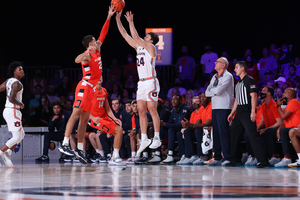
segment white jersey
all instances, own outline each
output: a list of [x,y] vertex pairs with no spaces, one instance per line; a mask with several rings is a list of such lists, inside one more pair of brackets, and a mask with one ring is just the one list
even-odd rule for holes
[[18,79],[14,78],[11,78],[7,80],[6,85],[6,91],[7,95],[5,107],[8,108],[16,108],[20,109],[20,106],[18,105],[16,105],[10,102],[9,99],[11,92],[12,88],[11,87],[13,83],[17,81],[22,85],[22,89],[17,93],[16,98],[18,100],[21,102],[22,102],[23,86],[22,84]]
[[137,72],[138,70],[139,79],[143,79],[152,77],[156,77],[155,65],[156,57],[152,57],[149,53],[144,47],[140,46],[137,49]]

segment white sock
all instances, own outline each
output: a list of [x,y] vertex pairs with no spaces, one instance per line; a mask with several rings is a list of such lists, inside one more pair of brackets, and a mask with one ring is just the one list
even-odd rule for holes
[[143,152],[143,157],[144,157],[148,158],[148,152]]
[[144,141],[148,139],[148,137],[146,133],[141,133],[141,140]]
[[113,154],[114,159],[115,158],[120,157],[119,154],[119,149],[115,149],[114,147]]
[[10,149],[9,148],[6,152],[9,154],[7,155],[11,155],[12,154],[12,150]]
[[155,151],[155,155],[160,156],[160,151]]
[[78,149],[83,151],[83,143],[78,143],[77,146]]
[[69,146],[69,142],[70,138],[68,137],[64,137],[63,144],[65,146]]
[[139,152],[137,152],[135,157],[138,158],[139,158],[141,153]]
[[170,150],[168,151],[168,155],[173,156],[173,152],[174,151]]
[[100,150],[99,154],[104,157],[105,155],[103,150]]
[[133,159],[136,155],[136,152],[131,152],[131,156]]
[[154,132],[154,137],[156,137],[160,139],[160,135],[159,132]]
[[300,162],[300,153],[297,153],[297,155]]
[[0,150],[0,154],[1,156],[4,152]]

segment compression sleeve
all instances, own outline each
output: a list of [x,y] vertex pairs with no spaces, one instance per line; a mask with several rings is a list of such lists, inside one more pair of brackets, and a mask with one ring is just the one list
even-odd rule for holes
[[110,22],[111,21],[107,19],[103,26],[101,31],[100,34],[99,38],[97,39],[103,43],[104,40],[108,32]]

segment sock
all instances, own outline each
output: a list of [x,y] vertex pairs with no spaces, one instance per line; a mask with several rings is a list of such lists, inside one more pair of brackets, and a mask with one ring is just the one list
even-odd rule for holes
[[99,154],[104,157],[105,155],[103,150],[98,150],[100,151]]
[[9,149],[6,151],[8,155],[11,155],[12,154],[12,150],[10,149]]
[[133,159],[136,155],[136,152],[131,152],[131,156]]
[[65,146],[69,146],[69,139],[70,141],[69,137],[64,137],[63,144]]
[[159,132],[154,132],[154,137],[156,137],[160,139],[160,135]]
[[143,157],[144,157],[148,158],[148,152],[143,152]]
[[173,152],[174,151],[170,150],[168,151],[168,155],[173,156]]
[[83,151],[83,143],[78,143],[77,146],[78,149]]
[[141,140],[144,141],[148,139],[147,134],[145,133],[141,133]]
[[100,154],[100,150],[98,149],[94,150],[96,151],[96,153]]
[[135,157],[138,158],[139,158],[141,153],[139,152],[137,152]]
[[1,156],[4,152],[0,150],[0,154]]
[[114,159],[115,158],[120,157],[119,154],[119,149],[115,149],[114,147],[113,154]]
[[155,155],[160,156],[160,151],[155,151]]
[[300,153],[297,153],[297,155],[300,162]]

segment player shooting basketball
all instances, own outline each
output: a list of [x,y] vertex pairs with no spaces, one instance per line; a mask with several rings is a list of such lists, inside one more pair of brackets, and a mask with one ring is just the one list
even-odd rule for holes
[[[146,148],[149,146],[151,149],[155,149],[161,145],[160,137],[159,133],[160,129],[160,120],[159,116],[157,112],[157,104],[160,88],[158,80],[156,77],[155,65],[156,57],[156,49],[154,45],[159,41],[158,35],[152,32],[148,33],[148,34],[144,39],[140,38],[137,32],[133,22],[133,15],[131,11],[126,13],[125,17],[129,24],[131,36],[128,35],[122,24],[120,19],[122,11],[116,13],[116,19],[118,28],[122,36],[127,42],[127,43],[137,51],[137,67],[139,78],[137,93],[137,104],[139,112],[141,132],[141,140],[140,147],[138,152],[142,152]],[[147,109],[148,108],[152,118],[155,132],[152,144],[150,139],[148,139],[147,132],[148,123],[146,115]]]

